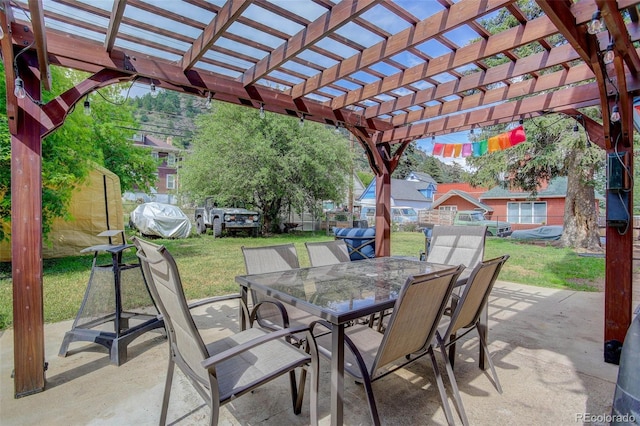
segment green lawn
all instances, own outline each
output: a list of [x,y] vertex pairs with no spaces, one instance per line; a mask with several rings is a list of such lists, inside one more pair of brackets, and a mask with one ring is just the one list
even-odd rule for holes
[[[310,241],[322,241],[331,239],[326,233],[303,233],[277,235],[267,238],[230,238],[214,239],[211,235],[199,236],[181,240],[155,240],[166,245],[178,262],[188,299],[238,292],[238,287],[234,280],[235,275],[244,274],[244,264],[240,248],[244,245],[251,246],[282,244],[291,242],[295,243],[302,267],[310,265],[303,242]],[[511,255],[500,275],[501,280],[548,287],[595,291],[604,277],[604,258],[579,257],[572,250],[511,242],[507,239],[487,238],[485,259],[505,254]],[[44,313],[46,322],[55,322],[74,317],[80,305],[91,270],[92,255],[44,260]],[[10,263],[0,263],[0,329],[10,327],[12,320],[12,292]],[[392,255],[413,256],[417,257],[424,248],[424,235],[418,232],[398,232],[392,234]],[[101,263],[110,263],[111,257],[106,255]],[[132,248],[128,257],[135,260],[134,250]]]

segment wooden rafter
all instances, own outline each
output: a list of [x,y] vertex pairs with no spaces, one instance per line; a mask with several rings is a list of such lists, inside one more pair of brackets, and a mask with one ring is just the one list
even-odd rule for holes
[[190,70],[195,64],[207,51],[225,31],[242,13],[251,3],[249,0],[228,0],[219,11],[211,22],[208,24],[203,32],[194,43],[192,47],[184,54],[181,65],[183,70]]
[[637,52],[633,46],[632,41],[626,29],[627,27],[624,22],[621,15],[617,9],[617,4],[615,1],[595,0],[600,10],[611,38],[614,43],[614,49],[618,55],[622,57],[626,65],[632,73],[637,75],[640,71],[640,58]]
[[18,120],[16,100],[14,94],[15,84],[14,55],[11,33],[11,30],[14,20],[12,11],[9,0],[1,0],[2,10],[0,13],[0,20],[5,36],[0,42],[2,49],[2,58],[5,72],[7,100],[6,105],[9,130],[11,134],[16,134]]
[[291,92],[292,97],[297,98],[309,94],[321,87],[356,71],[362,67],[372,65],[384,59],[399,53],[408,47],[417,45],[435,36],[440,32],[451,30],[464,23],[478,18],[480,14],[490,13],[515,0],[488,0],[481,5],[475,0],[463,0],[454,5],[448,10],[441,11],[421,21],[414,27],[410,27],[375,45],[343,61],[339,64],[325,70],[320,75],[311,77],[303,84],[296,85]]
[[463,47],[454,52],[447,53],[422,64],[412,67],[403,72],[386,77],[381,81],[372,83],[357,91],[352,91],[346,95],[335,99],[331,104],[332,108],[341,108],[359,101],[396,88],[402,85],[418,81],[426,77],[430,77],[447,72],[475,61],[493,56],[505,51],[506,47],[510,48],[525,45],[553,34],[557,31],[545,15],[526,24],[499,33],[487,39]]
[[37,54],[41,83],[46,90],[51,90],[51,77],[47,55],[47,39],[45,29],[43,8],[41,0],[29,0],[29,9]]
[[109,25],[108,27],[104,45],[107,52],[110,52],[113,48],[120,26],[124,12],[126,6],[127,0],[114,0],[113,6],[111,14],[109,18]]
[[278,47],[266,57],[260,60],[256,65],[249,69],[241,76],[240,81],[245,85],[252,84],[296,55],[307,48],[312,44],[336,30],[351,20],[355,16],[362,14],[380,2],[382,0],[365,0],[354,2],[341,2],[331,9],[318,19],[312,22],[305,28],[291,37],[284,43]]

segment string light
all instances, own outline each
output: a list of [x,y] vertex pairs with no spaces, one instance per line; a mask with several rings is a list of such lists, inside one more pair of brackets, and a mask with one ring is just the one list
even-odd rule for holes
[[335,133],[340,133],[340,129],[339,124],[337,121],[335,124],[335,130],[334,128]]
[[299,122],[299,126],[302,128],[304,126],[305,114],[303,114],[305,113],[301,114]]
[[14,95],[19,99],[23,99],[26,97],[26,93],[23,80],[19,77],[16,77],[14,84],[15,88],[14,89]]
[[614,105],[610,116],[610,121],[614,123],[620,121],[620,114],[619,110],[618,105]]
[[261,103],[259,113],[259,117],[262,119],[266,118],[265,117],[265,112],[264,105],[265,104]]
[[152,82],[151,81],[150,88],[150,94],[152,98],[156,98],[158,96],[158,92],[154,83]]
[[601,19],[601,14],[599,10],[596,10],[593,14],[589,25],[588,26],[588,33],[591,34],[596,34],[600,32],[604,29],[604,26]]
[[88,95],[87,95],[84,102],[84,113],[86,116],[90,116],[91,114],[91,108],[89,99]]
[[519,120],[519,125],[523,125],[524,121],[521,117]]
[[210,110],[212,106],[212,96],[211,92],[208,92],[205,104],[205,108]]
[[608,45],[605,53],[603,59],[604,64],[611,64],[614,60],[615,56],[614,47],[614,41],[612,40]]

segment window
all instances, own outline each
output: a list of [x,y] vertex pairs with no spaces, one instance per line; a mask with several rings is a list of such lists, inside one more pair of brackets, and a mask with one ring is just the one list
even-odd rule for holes
[[457,206],[453,205],[445,205],[443,206],[439,206],[439,210],[442,211],[457,211]]
[[167,166],[170,167],[175,167],[176,162],[176,158],[175,154],[171,153],[169,153],[167,157]]
[[547,221],[547,206],[546,202],[509,202],[507,205],[507,221],[511,223],[536,224],[541,224]]
[[175,175],[173,174],[168,174],[166,177],[166,188],[169,189],[175,189]]
[[159,155],[158,152],[152,152],[152,156],[154,160],[158,160],[159,159]]

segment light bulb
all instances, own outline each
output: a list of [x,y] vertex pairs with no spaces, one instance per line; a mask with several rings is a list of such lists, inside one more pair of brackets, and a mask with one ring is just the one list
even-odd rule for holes
[[158,92],[154,83],[152,82],[150,86],[150,93],[151,97],[156,98],[158,96]]
[[303,113],[300,117],[299,126],[302,128],[304,126],[304,122],[305,118],[304,119],[304,115]]
[[601,20],[601,15],[599,10],[597,10],[593,13],[591,22],[590,23],[588,27],[588,33],[591,34],[596,34],[603,30],[603,24]]
[[19,99],[23,99],[26,97],[26,93],[23,80],[19,77],[16,77],[14,84],[15,88],[14,89],[14,95]]
[[87,97],[84,102],[84,114],[88,116],[92,115],[91,114],[91,109],[90,102]]
[[614,61],[615,55],[614,49],[614,45],[613,40],[608,46],[603,58],[604,65],[605,64],[610,64]]
[[578,132],[579,130],[578,124],[576,124],[578,123],[574,124],[573,131],[574,132]]
[[208,92],[205,104],[205,108],[210,110],[212,107],[212,96],[211,92]]
[[618,105],[614,105],[610,117],[610,121],[614,123],[620,121],[620,115]]
[[262,120],[263,118],[264,120],[265,116],[264,104],[261,104],[259,112],[259,116]]
[[340,128],[338,123],[336,121],[335,126],[335,130],[334,128],[335,133],[340,133]]

